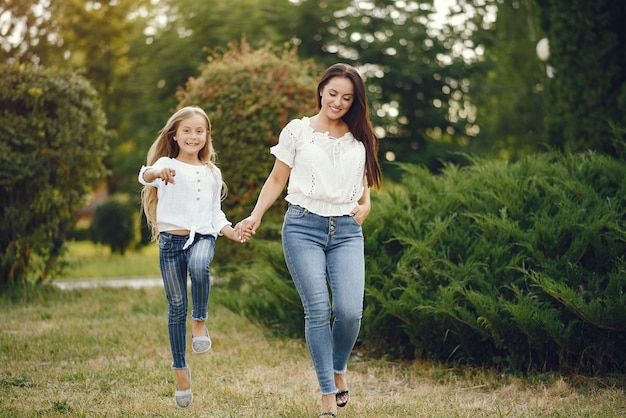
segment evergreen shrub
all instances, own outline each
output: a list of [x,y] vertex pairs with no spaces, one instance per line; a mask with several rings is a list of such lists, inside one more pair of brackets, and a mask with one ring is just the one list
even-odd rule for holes
[[581,154],[545,154],[528,156],[511,165],[475,158],[472,165],[461,168],[449,165],[437,176],[420,167],[405,165],[403,183],[376,196],[372,212],[365,225],[367,262],[367,303],[363,335],[382,346],[400,347],[405,356],[433,357],[443,361],[493,365],[518,370],[568,370],[591,373],[626,370],[626,214],[626,167],[616,159],[590,152]]
[[[474,157],[470,166],[448,165],[436,176],[420,165],[401,165],[404,175],[400,184],[385,184],[381,192],[372,194],[372,211],[364,225],[366,260],[366,297],[360,344],[389,358],[427,358],[457,364],[485,365],[518,371],[551,370],[597,373],[626,371],[626,224],[626,165],[609,157],[592,152],[580,154],[550,153],[528,156],[515,163],[498,163]],[[282,329],[302,329],[302,316],[295,291],[284,265],[279,243],[252,242],[263,253],[252,266],[242,266],[241,275],[246,283],[238,309],[248,315],[267,315],[256,318],[265,323],[280,322]]]

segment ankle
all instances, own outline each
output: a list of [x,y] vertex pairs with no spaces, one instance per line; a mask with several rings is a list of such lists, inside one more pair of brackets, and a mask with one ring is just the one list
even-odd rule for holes
[[335,414],[337,411],[336,399],[336,395],[334,393],[332,394],[326,395],[322,395],[321,406],[321,411],[322,413],[326,412],[330,412]]
[[345,373],[335,373],[334,376],[335,384],[339,392],[344,391],[348,389],[348,387],[345,378]]
[[206,321],[204,320],[192,320],[192,327],[191,325],[192,331],[192,336],[201,336],[205,335],[205,331]]
[[176,389],[179,390],[186,390],[190,388],[190,384],[191,384],[190,380],[189,369],[178,369],[175,371],[176,379]]

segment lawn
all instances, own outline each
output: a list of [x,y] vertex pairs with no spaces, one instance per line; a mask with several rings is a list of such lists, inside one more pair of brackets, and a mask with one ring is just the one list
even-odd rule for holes
[[[176,409],[173,399],[174,384],[166,327],[167,309],[162,288],[129,289],[93,288],[65,291],[49,286],[36,289],[3,291],[0,295],[0,416],[23,417],[179,416],[208,417],[317,417],[319,397],[316,380],[304,341],[274,338],[257,325],[215,303],[221,297],[219,285],[214,288],[208,324],[214,344],[212,351],[205,355],[189,355],[188,359],[192,373],[194,401],[188,410]],[[352,396],[347,407],[339,410],[339,417],[618,417],[626,415],[626,397],[619,377],[602,380],[544,374],[525,377],[471,368],[447,368],[425,362],[400,363],[377,360],[355,353],[349,366],[348,379]]]
[[63,273],[59,279],[93,279],[127,277],[139,278],[148,277],[160,277],[159,264],[159,253],[157,244],[153,243],[134,251],[129,251],[124,255],[112,254],[108,246],[98,245],[85,241],[74,241],[68,243],[68,251],[65,258],[68,264]]

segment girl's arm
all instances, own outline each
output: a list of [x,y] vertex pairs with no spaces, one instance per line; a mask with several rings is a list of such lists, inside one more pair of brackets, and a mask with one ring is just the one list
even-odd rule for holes
[[146,183],[152,183],[155,179],[160,178],[164,181],[166,185],[169,183],[175,184],[174,177],[176,175],[176,171],[172,168],[166,168],[161,169],[149,168],[143,171],[143,178]]

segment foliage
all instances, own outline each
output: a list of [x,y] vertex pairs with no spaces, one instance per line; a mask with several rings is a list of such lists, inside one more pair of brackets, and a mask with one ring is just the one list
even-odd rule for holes
[[107,150],[106,120],[95,91],[85,79],[72,72],[17,64],[0,66],[0,205],[0,282],[34,279],[41,282],[50,275],[61,252],[68,232],[76,223],[78,210],[84,206],[86,196],[105,174],[102,162]]
[[468,96],[475,107],[476,124],[481,128],[472,144],[471,150],[476,153],[490,154],[502,160],[513,160],[532,153],[545,150],[543,132],[545,85],[548,77],[546,64],[540,61],[536,52],[537,43],[544,36],[539,25],[539,7],[531,0],[460,0],[454,10],[454,16],[467,17],[463,19],[456,18],[449,20],[450,39],[466,40],[465,49],[470,44],[475,54],[468,65],[469,91]]
[[[401,322],[408,339],[417,350],[452,361],[490,363],[517,369],[576,369],[591,373],[624,369],[624,352],[616,348],[625,342],[626,296],[624,215],[626,168],[618,161],[592,153],[574,155],[545,154],[526,157],[515,164],[501,165],[481,160],[467,168],[447,167],[441,176],[433,177],[416,167],[408,167],[403,187],[382,197],[373,220],[369,238],[385,245],[372,254],[369,293],[377,322],[388,316]],[[389,217],[390,207],[398,213]],[[384,231],[375,225],[386,225]]]
[[124,255],[127,249],[134,243],[136,227],[135,220],[137,209],[132,202],[122,200],[118,198],[111,198],[98,206],[95,210],[91,226],[91,233],[92,237],[95,242],[105,244],[109,246],[112,253],[117,253]]
[[[361,340],[363,344],[389,357],[431,358],[452,363],[484,364],[521,371],[538,370],[578,371],[587,373],[624,372],[626,363],[623,347],[626,341],[626,167],[617,160],[594,153],[567,155],[551,153],[529,156],[513,164],[499,164],[483,159],[474,159],[471,166],[461,168],[448,164],[440,175],[433,176],[425,167],[401,165],[405,173],[402,183],[373,194],[372,212],[364,225],[366,241],[366,300]],[[241,276],[253,281],[251,288],[281,289],[290,280],[284,268],[259,259],[253,266],[242,267]],[[289,304],[282,302],[272,311],[281,313]],[[285,327],[294,326],[301,318],[295,318]],[[244,301],[254,307],[258,301]]]
[[[0,16],[2,16],[2,27],[0,41],[0,62],[5,63],[21,62],[40,63],[48,58],[59,54],[59,46],[54,42],[58,28],[56,24],[50,21],[50,9],[56,7],[49,3],[44,6],[45,1],[36,1],[28,2],[21,0],[4,0],[0,7]],[[41,13],[44,7],[47,13]]]
[[549,40],[550,56],[548,62],[554,69],[554,76],[547,85],[546,124],[545,138],[552,146],[574,151],[591,149],[617,156],[612,140],[612,125],[623,128],[626,111],[626,55],[623,48],[626,43],[626,3],[622,1],[602,0],[591,2],[583,0],[536,0],[541,9],[541,22]]

